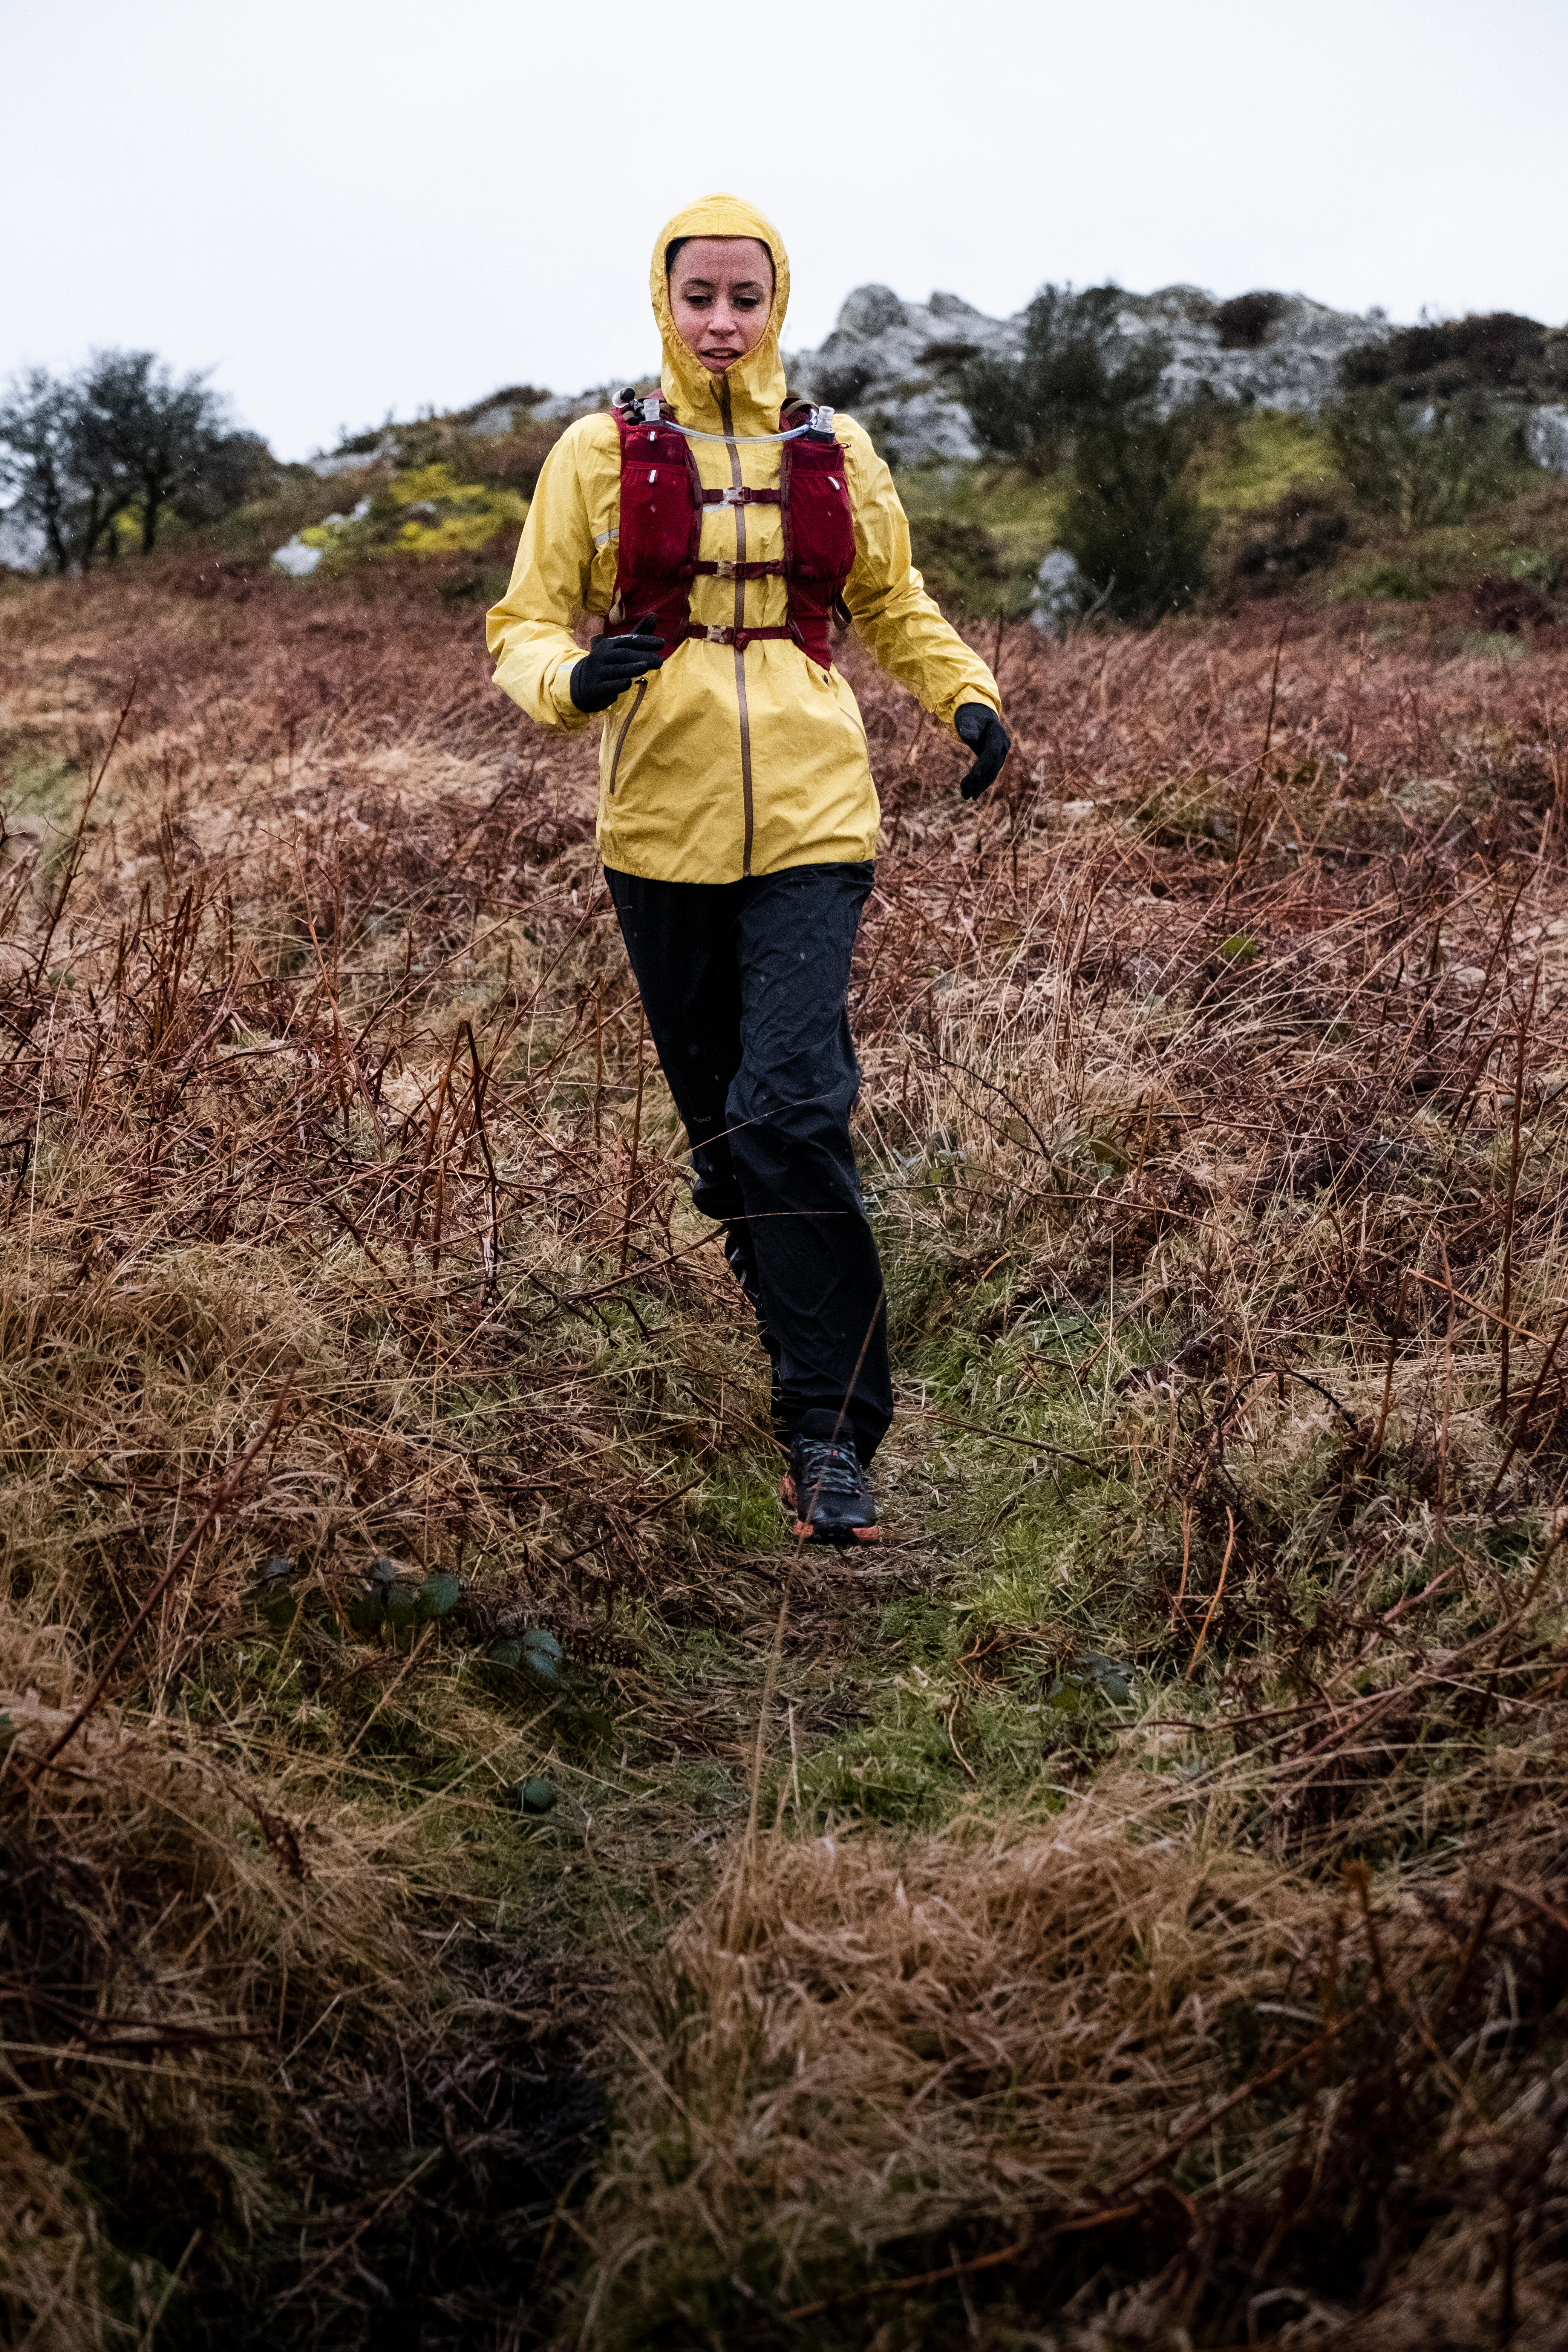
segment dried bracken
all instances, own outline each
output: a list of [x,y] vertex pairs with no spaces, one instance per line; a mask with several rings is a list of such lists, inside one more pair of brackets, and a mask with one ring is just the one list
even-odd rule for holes
[[[1506,660],[1284,607],[1134,635],[985,630],[1017,742],[1000,790],[963,808],[953,745],[847,646],[885,806],[887,844],[856,970],[862,1159],[885,1249],[904,1406],[883,1464],[893,1542],[854,1580],[780,1546],[754,1346],[701,1220],[592,854],[593,744],[533,737],[488,685],[471,613],[416,601],[396,577],[321,590],[181,568],[0,594],[6,835],[0,875],[0,1490],[5,1516],[0,2012],[6,2323],[37,2347],[155,2341],[170,2326],[280,2344],[369,2342],[393,2305],[423,2345],[866,2343],[1473,2345],[1551,2343],[1568,2220],[1557,2147],[1568,1953],[1563,1631],[1568,1335],[1563,1231],[1568,656],[1544,629]],[[542,1772],[568,1797],[542,1826],[514,1795]]]

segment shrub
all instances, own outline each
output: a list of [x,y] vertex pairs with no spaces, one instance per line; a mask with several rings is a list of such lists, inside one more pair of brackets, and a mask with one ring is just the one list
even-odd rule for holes
[[929,592],[945,610],[962,615],[995,616],[1014,603],[1015,576],[999,541],[981,525],[954,516],[940,514],[912,517],[910,526],[914,559]]
[[1111,421],[1081,436],[1076,460],[1074,483],[1058,535],[1106,610],[1127,619],[1152,619],[1190,602],[1202,582],[1206,547],[1215,526],[1181,479],[1195,445],[1197,427],[1190,411],[1167,420]]
[[1266,340],[1269,329],[1287,309],[1284,298],[1278,293],[1251,290],[1215,306],[1212,320],[1218,332],[1222,349],[1248,349],[1259,347]]
[[1357,500],[1415,529],[1456,522],[1478,509],[1514,492],[1527,470],[1515,422],[1488,411],[1456,405],[1429,411],[1422,423],[1405,412],[1391,389],[1378,385],[1353,393],[1324,412],[1323,424],[1336,458]]
[[1489,633],[1518,635],[1540,627],[1554,627],[1559,617],[1552,602],[1526,580],[1487,574],[1476,582],[1471,591],[1471,605],[1477,618]]
[[961,387],[977,437],[986,454],[1016,461],[1037,474],[1052,470],[1079,436],[1148,405],[1170,354],[1164,342],[1152,334],[1129,341],[1117,327],[1121,290],[1109,285],[1074,292],[1070,288],[1046,285],[1028,306],[1021,356],[1016,360],[978,359],[962,370]]
[[1342,362],[1341,379],[1348,391],[1387,385],[1447,399],[1468,389],[1541,392],[1548,390],[1557,339],[1540,322],[1513,313],[1499,312],[1405,329],[1380,341],[1355,347]]
[[1237,551],[1232,568],[1237,581],[1249,596],[1268,595],[1290,586],[1309,573],[1333,564],[1350,535],[1350,518],[1330,500],[1300,492],[1286,497],[1272,509],[1250,518],[1251,530]]

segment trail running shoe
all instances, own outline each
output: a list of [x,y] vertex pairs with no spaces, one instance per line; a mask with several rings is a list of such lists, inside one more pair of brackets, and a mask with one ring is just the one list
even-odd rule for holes
[[833,1436],[838,1415],[826,1410],[807,1412],[791,1447],[789,1468],[783,1481],[782,1495],[792,1519],[792,1531],[797,1540],[812,1540],[843,1546],[880,1540],[876,1505],[851,1436],[844,1430]]

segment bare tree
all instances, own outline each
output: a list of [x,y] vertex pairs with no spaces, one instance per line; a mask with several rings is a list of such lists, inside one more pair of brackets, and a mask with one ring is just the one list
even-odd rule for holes
[[14,380],[0,405],[0,478],[15,494],[14,514],[42,532],[52,567],[59,572],[89,569],[100,541],[136,496],[137,483],[105,447],[91,446],[85,431],[79,386],[35,367]]
[[153,552],[162,513],[190,499],[199,502],[203,488],[218,490],[220,503],[235,504],[242,498],[263,446],[254,436],[235,431],[226,404],[196,373],[177,382],[151,352],[102,352],[95,353],[79,388],[83,446],[101,468],[133,481],[140,514],[142,554]]
[[101,544],[118,553],[117,521],[132,509],[139,514],[142,553],[153,552],[162,516],[172,509],[192,521],[208,521],[240,503],[269,457],[264,441],[234,426],[226,405],[196,373],[177,382],[153,352],[98,352],[79,376],[58,379],[37,368],[16,378],[0,402],[0,483],[12,489],[15,518],[42,532],[50,566],[60,572],[89,570]]

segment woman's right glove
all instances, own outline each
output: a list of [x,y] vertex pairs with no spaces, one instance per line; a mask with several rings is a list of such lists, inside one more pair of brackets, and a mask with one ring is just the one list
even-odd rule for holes
[[953,723],[955,731],[967,748],[976,754],[973,763],[959,785],[962,799],[969,802],[983,793],[998,775],[1010,750],[1011,738],[1001,721],[987,706],[972,702],[958,709]]
[[570,696],[579,710],[594,714],[606,709],[638,678],[662,666],[664,641],[658,636],[657,614],[644,614],[630,635],[603,636],[595,639],[586,657],[574,666],[570,676]]

